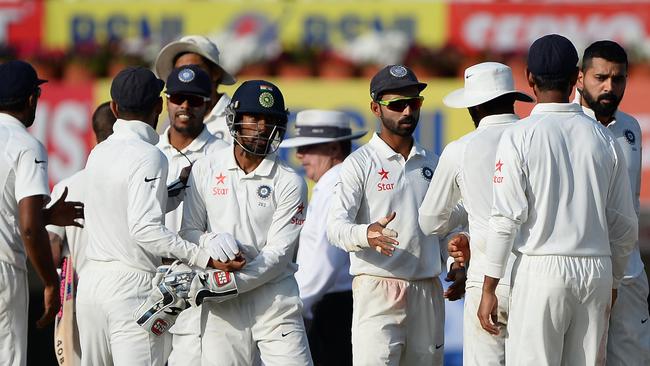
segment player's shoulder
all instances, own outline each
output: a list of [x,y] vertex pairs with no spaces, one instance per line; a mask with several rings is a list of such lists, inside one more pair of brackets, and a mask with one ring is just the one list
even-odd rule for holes
[[641,132],[640,124],[637,119],[633,116],[618,109],[615,114],[616,122],[622,124],[623,128],[632,129],[636,132]]

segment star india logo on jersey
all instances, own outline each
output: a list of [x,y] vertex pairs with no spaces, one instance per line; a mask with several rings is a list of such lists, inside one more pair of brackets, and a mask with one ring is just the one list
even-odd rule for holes
[[495,174],[493,177],[493,183],[502,183],[503,181],[503,176],[500,176],[501,172],[502,174],[502,169],[504,165],[504,163],[499,159],[495,165]]

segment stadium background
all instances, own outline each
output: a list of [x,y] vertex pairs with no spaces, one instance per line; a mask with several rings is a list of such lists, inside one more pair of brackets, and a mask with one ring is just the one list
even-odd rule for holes
[[[110,78],[126,65],[137,64],[150,66],[161,47],[182,35],[203,34],[214,40],[220,48],[224,67],[238,76],[239,81],[257,78],[267,78],[277,83],[284,92],[293,120],[297,111],[308,108],[333,108],[347,111],[353,119],[355,129],[377,130],[378,125],[369,110],[368,84],[373,74],[386,63],[406,63],[428,84],[416,138],[425,146],[439,153],[448,142],[472,130],[473,126],[465,110],[452,110],[443,106],[440,99],[450,91],[461,86],[464,67],[487,60],[504,62],[512,67],[518,89],[530,91],[523,79],[526,50],[533,40],[546,33],[559,33],[571,39],[581,53],[588,44],[599,39],[615,39],[627,49],[631,61],[627,91],[620,108],[639,119],[646,145],[650,143],[650,105],[645,91],[650,82],[650,1],[529,1],[507,0],[459,1],[367,1],[270,1],[86,0],[52,1],[0,0],[0,61],[18,57],[30,61],[38,70],[39,76],[50,80],[43,88],[36,121],[30,131],[48,147],[50,178],[52,184],[82,168],[93,145],[90,117],[96,105],[109,99]],[[642,213],[640,243],[645,262],[650,261],[650,149],[645,146],[641,197]],[[454,302],[447,307],[446,342],[446,365],[460,364],[462,305]],[[29,365],[52,365],[51,330],[39,331],[30,329]],[[40,315],[41,297],[38,279],[31,278],[32,314]],[[520,104],[516,108],[520,116],[527,116],[532,106]],[[295,164],[291,151],[284,151],[284,157]],[[221,89],[231,94],[237,85]]]

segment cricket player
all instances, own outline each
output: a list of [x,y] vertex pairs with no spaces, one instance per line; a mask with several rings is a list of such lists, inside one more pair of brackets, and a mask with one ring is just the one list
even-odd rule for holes
[[77,302],[77,312],[82,354],[82,365],[164,365],[163,339],[142,328],[134,321],[133,314],[147,298],[152,289],[152,280],[163,257],[179,259],[189,265],[205,269],[208,265],[226,271],[241,268],[244,264],[235,260],[225,264],[212,259],[206,250],[193,243],[183,240],[163,225],[167,194],[167,161],[162,152],[154,146],[159,137],[154,128],[162,108],[161,92],[165,84],[150,71],[141,67],[130,67],[120,71],[111,84],[111,109],[117,118],[112,135],[93,149],[86,165],[87,182],[85,223],[88,233],[87,262],[79,282]]
[[156,75],[165,81],[173,68],[194,64],[202,68],[210,77],[212,84],[210,100],[204,122],[207,126],[210,133],[230,144],[232,140],[225,118],[225,108],[230,104],[230,98],[227,94],[218,92],[219,85],[232,85],[236,84],[236,78],[225,70],[220,64],[220,52],[216,44],[206,37],[201,35],[188,35],[166,45],[159,53],[156,59],[154,67]]
[[45,224],[78,225],[73,219],[83,218],[83,205],[77,202],[65,202],[67,189],[58,201],[49,208],[44,207],[50,201],[47,170],[47,154],[42,144],[29,134],[27,128],[33,124],[41,90],[40,85],[47,81],[38,78],[35,69],[25,61],[16,60],[0,64],[0,179],[1,184],[0,207],[0,301],[0,364],[4,366],[26,366],[28,315],[28,291],[26,258],[30,260],[37,274],[44,285],[44,313],[37,322],[39,329],[53,321],[60,305],[58,276],[54,266]]
[[296,262],[299,267],[295,275],[297,280],[303,305],[303,316],[307,325],[308,336],[311,353],[315,364],[346,366],[352,364],[351,327],[352,317],[352,278],[349,273],[350,265],[349,254],[330,243],[327,237],[327,221],[322,219],[327,216],[342,162],[352,152],[352,140],[364,136],[368,131],[358,131],[352,132],[350,118],[345,112],[330,110],[304,110],[297,113],[296,120],[296,136],[283,141],[280,147],[285,148],[297,147],[296,156],[305,170],[305,175],[316,183],[313,188],[304,224],[300,236]]
[[483,331],[476,315],[481,295],[486,258],[488,222],[492,205],[492,189],[493,165],[499,140],[504,131],[520,119],[514,113],[514,104],[516,100],[532,102],[532,97],[515,89],[511,68],[497,62],[485,62],[466,68],[464,75],[464,88],[456,90],[446,96],[442,101],[450,108],[467,108],[477,129],[458,140],[449,143],[444,149],[419,212],[420,226],[425,234],[443,234],[453,209],[460,199],[468,215],[471,255],[468,271],[464,308],[463,337],[463,365],[505,365],[505,342],[507,335],[508,304],[510,295],[509,277],[514,255],[510,255],[505,276],[495,291],[499,299],[498,320],[501,331],[495,338]]
[[191,241],[198,241],[208,233],[230,233],[236,240],[247,264],[242,270],[233,273],[239,294],[237,298],[219,303],[203,303],[201,323],[202,365],[251,365],[259,352],[264,365],[312,365],[302,317],[302,308],[294,275],[297,267],[292,261],[306,212],[306,184],[298,174],[279,159],[275,152],[284,136],[288,115],[281,90],[272,83],[262,80],[251,80],[243,83],[235,92],[227,112],[227,121],[235,143],[226,153],[213,154],[196,162],[192,168],[184,203],[181,236]]
[[420,82],[412,71],[403,65],[389,65],[378,72],[370,82],[371,111],[381,122],[380,134],[374,134],[370,141],[350,155],[342,164],[329,211],[327,232],[331,243],[350,253],[351,266],[350,272],[353,276],[353,318],[352,329],[353,365],[403,365],[426,364],[442,365],[444,348],[444,303],[442,287],[438,276],[441,272],[441,250],[437,236],[428,236],[421,231],[415,218],[425,195],[438,160],[437,156],[418,145],[412,135],[417,126],[423,98],[419,93],[428,85]]
[[[171,124],[161,136],[157,146],[163,153],[167,159],[169,166],[167,182],[168,187],[179,179],[184,169],[189,169],[197,159],[216,153],[220,149],[228,147],[227,143],[211,134],[203,121],[203,117],[209,110],[211,94],[214,88],[209,75],[195,64],[176,68],[169,74],[166,85],[167,110]],[[191,307],[180,314],[170,332],[172,336],[172,347],[168,362],[169,366],[193,364],[200,364],[201,352],[200,327],[200,307]],[[177,202],[178,206],[173,210],[165,215],[165,226],[175,233],[180,229],[183,208],[181,202]],[[173,190],[168,190],[168,194],[176,197],[168,197],[169,201],[184,197],[184,188]]]
[[[569,40],[553,33],[536,40],[528,51],[527,79],[538,100],[530,115],[504,131],[498,146],[493,179],[493,205],[488,234],[484,284],[478,315],[482,327],[491,334],[497,335],[500,331],[497,322],[498,301],[495,292],[500,278],[504,277],[510,252],[514,251],[517,256],[512,272],[510,309],[506,347],[506,365],[592,365],[605,363],[608,320],[614,293],[622,280],[627,261],[638,235],[638,227],[624,156],[619,144],[608,130],[585,115],[579,105],[569,102],[569,97],[578,76],[577,52]],[[514,239],[519,229],[520,239]]]
[[[634,207],[638,218],[640,205],[639,200],[641,181],[642,133],[639,124],[635,118],[619,110],[618,106],[622,99],[626,88],[628,63],[626,51],[615,42],[606,40],[593,43],[585,50],[582,60],[582,67],[577,80],[575,102],[581,104],[585,113],[607,127],[616,139],[624,155],[632,190]],[[650,365],[650,326],[647,322],[650,316],[648,310],[648,281],[637,242],[628,262],[623,280],[619,286],[616,303],[613,305],[610,319],[607,349],[607,365]]]
[[[81,350],[75,311],[75,305],[78,276],[82,271],[86,263],[85,254],[87,240],[87,233],[84,228],[73,226],[62,227],[62,226],[49,225],[45,228],[48,230],[56,267],[61,267],[61,287],[64,288],[62,302],[62,308],[56,318],[55,327],[55,353],[59,365],[79,365],[81,361]],[[98,144],[100,143],[113,133],[113,128],[116,118],[110,108],[110,102],[106,102],[98,106],[92,117],[92,127]],[[61,196],[66,187],[70,188],[68,198],[80,201],[85,201],[84,195],[86,187],[85,171],[83,169],[73,175],[62,180],[54,186],[51,196],[54,200]]]

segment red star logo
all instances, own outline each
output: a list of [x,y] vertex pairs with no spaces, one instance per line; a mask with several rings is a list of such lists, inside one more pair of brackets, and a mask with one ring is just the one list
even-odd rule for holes
[[385,180],[388,180],[389,179],[388,174],[389,176],[389,171],[386,171],[382,168],[378,173],[380,176],[381,174],[381,180],[387,179]]
[[502,160],[500,160],[495,164],[496,168],[495,171],[503,172],[502,171],[502,166],[505,164],[500,161]]
[[225,184],[225,180],[226,176],[223,175],[221,171],[220,174],[220,175],[215,177],[217,180],[217,184]]
[[305,207],[303,203],[301,202],[297,208],[297,213],[298,215],[303,214],[304,210],[304,206]]

